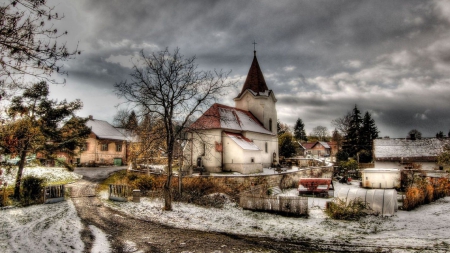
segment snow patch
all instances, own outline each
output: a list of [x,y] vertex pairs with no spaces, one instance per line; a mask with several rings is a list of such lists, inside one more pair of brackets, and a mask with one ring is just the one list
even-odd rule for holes
[[101,230],[95,226],[93,225],[89,225],[89,229],[90,229],[95,238],[92,249],[91,248],[91,253],[107,253],[111,252],[111,247],[106,234]]
[[84,245],[81,239],[80,232],[83,227],[72,201],[68,200],[61,203],[36,205],[22,208],[13,208],[0,211],[0,252],[83,252]]

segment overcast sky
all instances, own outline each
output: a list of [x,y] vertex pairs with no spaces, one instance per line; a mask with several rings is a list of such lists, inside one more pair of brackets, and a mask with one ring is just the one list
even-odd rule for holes
[[116,105],[120,102],[114,93],[114,84],[127,79],[130,72],[131,60],[142,49],[148,53],[168,48],[172,51],[177,46],[186,57],[196,56],[200,69],[209,70],[218,69],[231,70],[231,79],[239,80],[238,88],[221,102],[228,105],[234,105],[232,98],[236,96],[242,87],[253,57],[253,43],[255,39],[258,60],[269,88],[275,92],[279,121],[293,126],[297,118],[303,119],[308,135],[314,127],[321,125],[333,131],[332,120],[343,116],[356,105],[363,113],[369,111],[377,124],[381,136],[406,137],[409,130],[416,128],[425,136],[434,136],[439,130],[447,134],[450,129],[450,1],[344,1],[305,1],[293,0],[241,1],[225,0],[183,1],[156,0],[148,1],[80,0],[74,1],[54,0],[49,4],[54,4],[59,13],[64,13],[65,19],[54,24],[61,30],[67,30],[70,34],[62,39],[73,49],[77,44],[82,54],[64,64],[69,73],[66,86],[51,86],[52,96],[72,100],[79,97],[85,104],[80,116],[91,116],[111,122],[117,111]]

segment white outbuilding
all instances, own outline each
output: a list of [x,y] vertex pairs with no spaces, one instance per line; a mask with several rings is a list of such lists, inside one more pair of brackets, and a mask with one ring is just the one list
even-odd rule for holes
[[381,189],[390,189],[400,187],[401,179],[401,174],[400,170],[395,168],[391,169],[375,168],[371,168],[369,169],[364,169],[361,176],[362,178],[362,186],[366,188]]

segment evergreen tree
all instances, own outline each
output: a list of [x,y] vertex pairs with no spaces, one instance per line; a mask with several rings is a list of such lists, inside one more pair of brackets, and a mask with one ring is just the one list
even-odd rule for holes
[[294,138],[298,141],[307,141],[307,138],[306,133],[304,128],[305,126],[302,120],[303,119],[298,118],[295,124],[294,129]]
[[91,131],[85,124],[87,120],[75,116],[74,112],[82,108],[82,103],[78,100],[71,102],[64,100],[60,102],[48,99],[49,92],[49,88],[46,82],[39,82],[26,89],[22,95],[13,98],[8,111],[10,121],[0,126],[0,145],[2,154],[18,156],[20,158],[14,192],[15,199],[20,199],[20,191],[22,174],[26,159],[29,154],[33,154],[40,153],[44,158],[56,160],[56,153],[61,151],[73,156],[76,150],[84,145],[86,139],[89,135]]
[[356,105],[355,106],[353,110],[352,109],[351,118],[349,123],[349,127],[345,137],[345,141],[343,147],[344,151],[349,154],[350,157],[356,157],[357,154],[360,149],[361,140],[360,135],[361,134],[362,122],[363,122],[361,117],[360,112]]
[[440,132],[436,133],[436,138],[437,138],[441,139],[444,138],[444,133],[442,131],[438,131]]
[[364,116],[362,129],[361,130],[361,148],[368,150],[372,150],[373,142],[374,139],[378,138],[378,134],[379,132],[376,125],[369,112],[366,112]]
[[286,132],[278,136],[279,142],[279,154],[282,156],[287,157],[291,157],[295,155],[298,147],[298,143],[294,141],[293,140],[293,136],[290,132]]
[[125,128],[128,130],[132,131],[136,131],[138,127],[138,120],[136,114],[133,109],[128,117],[127,122]]

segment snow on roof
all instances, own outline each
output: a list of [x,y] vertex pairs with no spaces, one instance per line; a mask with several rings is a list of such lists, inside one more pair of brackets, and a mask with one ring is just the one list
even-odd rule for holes
[[419,139],[415,140],[405,139],[378,139],[374,140],[374,152],[376,160],[409,158],[430,160],[429,159],[435,160],[439,154],[443,151],[443,146],[450,144],[450,142],[448,139],[426,138],[428,139]]
[[246,150],[253,150],[257,151],[261,150],[254,144],[254,142],[248,139],[242,135],[241,134],[226,132],[224,133],[229,137],[238,145],[243,149]]
[[121,134],[125,136],[126,140],[132,142],[139,142],[140,140],[139,136],[131,131],[124,128],[116,128]]
[[123,140],[127,140],[127,137],[124,135],[110,124],[108,122],[101,120],[89,119],[86,123],[87,126],[91,128],[91,130],[98,138],[105,139]]
[[325,148],[330,149],[331,148],[327,142],[320,141],[317,143],[319,143]]
[[274,135],[271,131],[267,130],[251,112],[219,104],[216,103],[212,106],[195,122],[191,126],[191,128],[196,129],[221,129],[241,131],[248,131],[272,135]]

